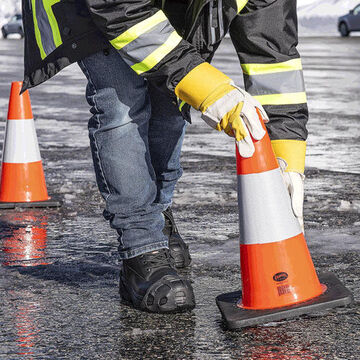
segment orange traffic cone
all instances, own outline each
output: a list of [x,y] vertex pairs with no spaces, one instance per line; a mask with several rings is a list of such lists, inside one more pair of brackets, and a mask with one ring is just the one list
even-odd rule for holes
[[255,153],[251,158],[242,158],[237,150],[238,193],[240,229],[240,250],[242,285],[242,294],[238,292],[220,295],[217,299],[217,303],[228,326],[233,329],[296,316],[326,308],[349,304],[352,300],[352,295],[340,282],[336,277],[331,274],[327,273],[320,276],[321,284],[317,275],[300,226],[292,211],[290,198],[284,184],[277,161],[273,152],[268,134],[261,141],[254,141]]
[[11,88],[5,137],[3,149],[3,153],[0,188],[0,208],[12,208],[16,206],[31,207],[55,207],[60,205],[59,201],[54,201],[48,196],[42,164],[32,113],[30,99],[28,91],[19,96],[22,85],[22,82],[13,82]]

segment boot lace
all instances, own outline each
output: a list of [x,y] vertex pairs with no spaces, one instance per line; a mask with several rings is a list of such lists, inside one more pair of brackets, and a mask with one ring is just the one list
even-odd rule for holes
[[170,256],[169,251],[168,249],[161,249],[153,252],[147,253],[140,255],[140,258],[148,270],[152,269],[159,268],[166,266],[173,266],[173,260]]

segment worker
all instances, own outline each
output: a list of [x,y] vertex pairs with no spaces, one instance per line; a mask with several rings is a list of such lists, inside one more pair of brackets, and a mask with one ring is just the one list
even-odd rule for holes
[[[305,152],[307,110],[301,63],[296,47],[297,43],[296,2],[287,0],[166,0],[83,0],[52,2],[33,0],[24,3],[23,12],[25,35],[25,71],[23,91],[47,80],[71,63],[77,62],[87,79],[86,97],[90,106],[89,137],[98,187],[105,201],[104,216],[118,233],[119,255],[122,262],[120,277],[120,293],[122,300],[141,310],[164,313],[191,310],[195,305],[194,293],[189,281],[180,277],[175,267],[185,267],[191,262],[188,248],[177,230],[171,209],[173,190],[182,172],[179,159],[190,106],[201,112],[201,116],[208,125],[235,138],[241,157],[251,157],[255,151],[252,139],[259,140],[265,135],[258,114],[266,123],[290,193],[295,216],[302,219],[303,167]],[[245,90],[240,88],[227,76],[209,63],[226,32],[229,32],[240,60],[244,75]]]

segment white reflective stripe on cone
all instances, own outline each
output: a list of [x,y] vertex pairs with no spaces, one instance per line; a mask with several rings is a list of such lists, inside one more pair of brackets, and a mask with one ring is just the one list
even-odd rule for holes
[[8,163],[25,163],[41,161],[41,159],[35,128],[33,120],[7,120],[6,131],[4,145],[4,149],[3,162]]
[[265,172],[253,174],[238,175],[239,212],[240,226],[240,240],[241,244],[261,244],[281,241],[298,235],[301,231],[299,224],[292,211],[290,198],[284,184],[279,168]]

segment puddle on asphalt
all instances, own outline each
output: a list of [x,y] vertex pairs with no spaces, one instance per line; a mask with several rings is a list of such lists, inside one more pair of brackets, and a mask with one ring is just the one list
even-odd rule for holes
[[[232,191],[235,165],[233,144],[195,119],[185,140],[183,159],[189,164],[175,196],[179,198],[177,210],[181,226],[194,254],[191,275],[198,302],[193,313],[166,316],[142,313],[119,303],[117,248],[116,236],[102,219],[100,197],[97,192],[93,174],[86,130],[88,109],[82,93],[85,85],[77,67],[72,67],[53,81],[54,86],[35,88],[32,93],[39,139],[51,190],[60,190],[65,199],[63,209],[54,212],[37,209],[0,212],[0,270],[1,294],[0,321],[3,328],[0,334],[0,359],[153,359],[269,359],[286,360],[329,359],[355,359],[358,346],[355,337],[359,328],[358,305],[329,312],[326,316],[308,317],[230,333],[224,328],[214,300],[216,296],[239,285],[237,233],[236,196]],[[313,49],[323,46],[316,70],[323,73],[317,78],[318,84],[309,82],[311,112],[305,217],[315,223],[309,234],[309,244],[321,269],[335,271],[358,299],[359,209],[353,194],[358,194],[359,174],[359,130],[358,111],[352,106],[345,109],[346,117],[339,115],[341,102],[351,89],[355,89],[354,82],[339,85],[340,103],[324,93],[328,86],[326,74],[320,67],[324,59],[343,52],[343,39],[335,39],[331,45],[315,39],[313,45],[308,40],[303,46],[305,54],[313,55]],[[215,63],[222,62],[222,68],[241,83],[241,74],[237,60],[224,62],[221,53]],[[7,70],[5,50],[20,59],[22,55],[12,42],[1,42],[0,62]],[[0,108],[7,109],[8,88],[1,88]],[[2,71],[1,76],[16,78],[20,71],[17,60],[11,74]],[[61,85],[73,87],[70,94],[56,92]],[[221,51],[234,52],[227,41]],[[358,92],[353,91],[352,104],[356,104]],[[43,100],[53,93],[50,106]],[[0,125],[0,138],[5,127]],[[306,76],[315,70],[305,70]],[[230,207],[223,207],[221,199]],[[319,100],[318,92],[325,94]],[[312,60],[305,57],[304,64]],[[359,61],[351,60],[355,67]]]
[[2,250],[1,259],[1,263],[5,266],[21,266],[25,267],[43,265],[47,265],[50,263],[46,258],[48,217],[44,214],[42,210],[31,209],[20,212],[4,213],[0,215],[1,246]]

